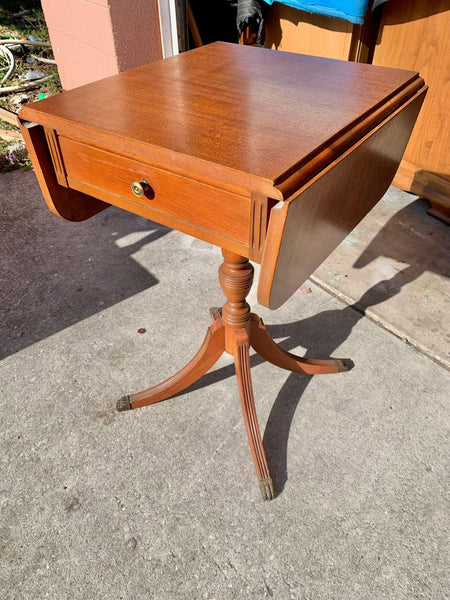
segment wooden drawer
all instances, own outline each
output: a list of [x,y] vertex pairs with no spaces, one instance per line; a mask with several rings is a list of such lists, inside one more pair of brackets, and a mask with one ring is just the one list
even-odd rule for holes
[[[219,189],[155,167],[60,136],[58,139],[68,186],[104,201],[130,210],[129,203],[138,204],[150,209],[149,218],[188,233],[192,232],[182,224],[188,224],[246,245],[249,243],[251,205],[250,198]],[[131,188],[132,182],[146,179],[151,187],[151,192],[141,197],[135,196]],[[197,236],[209,241],[207,234]]]

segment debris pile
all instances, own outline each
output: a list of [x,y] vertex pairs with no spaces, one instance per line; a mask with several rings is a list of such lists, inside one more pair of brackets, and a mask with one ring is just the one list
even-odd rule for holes
[[23,104],[44,98],[59,92],[61,88],[55,60],[54,60],[42,11],[27,9],[12,14],[0,8],[0,172],[21,167],[29,168],[30,162],[18,126],[17,116]]

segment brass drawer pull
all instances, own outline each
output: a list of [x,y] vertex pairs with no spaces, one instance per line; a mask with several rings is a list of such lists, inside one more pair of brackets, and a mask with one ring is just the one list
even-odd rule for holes
[[146,179],[142,179],[139,182],[134,180],[131,184],[131,188],[134,195],[138,197],[146,196],[147,198],[152,199],[154,198],[154,192],[148,181]]

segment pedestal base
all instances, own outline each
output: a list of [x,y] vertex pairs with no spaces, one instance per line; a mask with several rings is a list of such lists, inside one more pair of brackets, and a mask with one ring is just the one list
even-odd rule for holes
[[274,491],[265,454],[257,418],[251,378],[249,351],[251,347],[266,360],[281,368],[294,372],[314,375],[347,371],[348,367],[343,360],[330,358],[324,360],[299,357],[284,350],[271,339],[261,319],[255,314],[251,312],[245,298],[251,287],[253,276],[253,268],[247,259],[224,251],[225,260],[219,271],[219,276],[222,287],[228,299],[223,309],[215,308],[210,309],[212,324],[208,329],[204,342],[195,356],[184,368],[168,379],[146,390],[119,399],[116,408],[120,411],[135,409],[162,401],[171,397],[192,385],[212,368],[224,351],[234,356],[236,374],[244,420],[251,452],[262,495],[264,500],[274,499]]

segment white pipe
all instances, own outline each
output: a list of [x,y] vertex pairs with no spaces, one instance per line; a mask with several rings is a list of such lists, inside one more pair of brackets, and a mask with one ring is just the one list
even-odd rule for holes
[[0,84],[2,84],[8,79],[12,72],[14,68],[15,64],[15,60],[13,55],[11,51],[6,45],[2,45],[1,47],[0,45],[0,55],[3,55],[9,63],[9,66],[6,73],[3,77],[0,82]]

